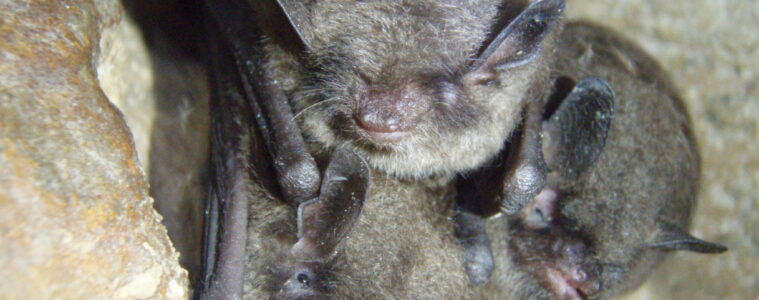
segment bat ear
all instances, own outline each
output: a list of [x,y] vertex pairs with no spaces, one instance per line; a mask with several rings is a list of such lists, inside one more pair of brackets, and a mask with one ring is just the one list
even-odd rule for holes
[[530,62],[539,54],[542,41],[561,15],[565,4],[565,0],[535,0],[526,8],[493,39],[471,66],[470,71],[474,73],[479,77],[492,74],[496,71],[520,66]]
[[308,50],[311,50],[311,44],[305,33],[306,28],[311,28],[310,14],[310,7],[314,0],[307,1],[299,0],[277,0],[277,2],[285,14],[299,37]]
[[[556,81],[554,94],[547,105],[547,113],[551,115],[543,124],[543,151],[546,163],[551,170],[556,171],[565,179],[574,179],[593,165],[602,152],[614,117],[615,99],[612,89],[604,80],[594,77],[587,78],[572,87],[573,83],[571,79],[565,77],[561,77]],[[552,107],[556,107],[555,111],[551,112]]]
[[699,239],[692,236],[688,233],[680,228],[675,226],[665,226],[665,230],[661,232],[654,242],[649,245],[652,248],[666,250],[685,250],[699,253],[710,254],[721,253],[727,251],[728,248],[720,244],[710,242]]
[[304,261],[322,261],[328,259],[334,252],[338,244],[349,234],[360,215],[367,192],[370,180],[370,171],[366,162],[356,154],[348,150],[340,149],[334,153],[323,178],[319,197],[305,202],[300,205],[297,212],[298,234],[299,240],[293,245],[292,254]]

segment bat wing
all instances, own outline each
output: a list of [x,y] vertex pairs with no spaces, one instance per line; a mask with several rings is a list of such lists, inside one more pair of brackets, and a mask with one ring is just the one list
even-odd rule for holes
[[251,130],[253,124],[252,113],[245,99],[233,59],[228,51],[212,40],[209,46],[212,93],[211,97],[212,135],[212,176],[210,190],[205,209],[202,288],[197,289],[201,298],[209,299],[224,298],[234,298],[242,293],[242,277],[247,225],[247,207],[248,186],[251,181],[249,154],[257,136]]
[[210,0],[205,2],[206,24],[208,35],[208,57],[213,91],[212,100],[212,148],[213,174],[210,194],[206,207],[205,235],[203,261],[203,280],[197,294],[201,299],[235,299],[241,297],[245,247],[247,236],[247,202],[248,188],[253,182],[252,174],[258,174],[256,181],[266,183],[266,172],[257,172],[262,166],[251,161],[265,158],[272,163],[268,165],[276,175],[275,190],[282,194],[282,199],[295,207],[317,196],[319,190],[320,178],[318,169],[312,156],[308,153],[299,129],[295,123],[286,96],[264,68],[259,65],[264,55],[262,48],[262,35],[250,18],[254,14],[246,1],[234,0]]
[[319,189],[319,171],[313,158],[308,152],[299,128],[295,123],[287,97],[269,73],[260,64],[265,55],[262,43],[263,35],[250,19],[254,14],[246,1],[230,0],[207,0],[206,4],[211,18],[215,20],[235,60],[245,96],[249,102],[264,143],[274,163],[274,167],[285,199],[295,206],[316,196]]

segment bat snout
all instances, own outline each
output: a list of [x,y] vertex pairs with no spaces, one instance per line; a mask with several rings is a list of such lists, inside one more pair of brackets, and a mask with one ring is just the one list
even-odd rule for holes
[[430,107],[428,97],[424,97],[420,89],[412,85],[408,85],[403,88],[389,92],[385,91],[371,90],[365,95],[358,98],[353,116],[360,131],[364,135],[371,141],[381,143],[391,143],[399,141],[415,129]]

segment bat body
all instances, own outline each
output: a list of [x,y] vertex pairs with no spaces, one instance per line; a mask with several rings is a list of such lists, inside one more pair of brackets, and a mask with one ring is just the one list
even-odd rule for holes
[[[547,0],[531,2],[364,1],[252,2],[254,13],[241,8],[235,1],[207,1],[211,17],[221,24],[210,48],[217,103],[212,105],[215,173],[207,215],[204,285],[199,295],[204,298],[299,299],[534,299],[592,294],[603,298],[636,287],[669,248],[713,252],[721,248],[685,235],[695,195],[699,169],[697,149],[690,132],[686,110],[655,64],[637,49],[599,29],[574,26],[558,37],[559,47],[554,47],[563,1]],[[548,269],[562,271],[558,283],[569,287],[566,294],[543,272]],[[612,100],[616,99],[614,122],[596,120],[594,115],[609,116]],[[590,75],[601,77],[614,87],[616,98],[602,80],[583,80]],[[542,202],[534,199],[543,192],[553,196]],[[537,207],[550,207],[546,214],[529,211]],[[564,99],[578,99],[571,104],[552,106]],[[503,211],[507,218],[484,220]],[[551,116],[571,116],[579,110],[578,120]],[[567,281],[573,275],[584,274],[582,280]],[[558,250],[546,250],[545,245],[559,244]]]
[[[415,182],[406,182],[382,175],[374,174],[360,218],[333,257],[315,264],[311,267],[318,281],[309,285],[319,292],[313,299],[472,299],[473,292],[466,274],[461,267],[460,250],[452,231],[449,189],[426,187]],[[285,283],[300,266],[288,257],[288,247],[296,237],[296,215],[291,207],[264,193],[256,193],[251,200],[248,245],[246,258],[243,299],[299,299],[298,290]],[[294,290],[289,298],[284,295],[283,290]]]
[[[480,290],[482,299],[503,299],[508,295],[519,295],[519,299],[570,299],[590,295],[595,299],[608,299],[632,290],[642,284],[653,269],[671,250],[686,250],[703,253],[715,253],[725,251],[723,246],[696,239],[686,233],[695,206],[700,174],[700,162],[687,111],[674,86],[654,60],[633,44],[607,29],[583,23],[568,25],[557,41],[556,62],[552,69],[556,93],[567,94],[581,77],[596,76],[603,78],[613,89],[615,101],[614,116],[602,151],[595,161],[579,174],[569,174],[556,166],[564,165],[555,148],[561,135],[548,125],[544,125],[543,149],[550,171],[544,191],[524,208],[519,218],[511,218],[507,225],[497,220],[488,221],[487,230],[491,235],[496,268],[490,281]],[[549,102],[545,115],[549,115],[553,106]],[[511,282],[512,290],[502,293]]]

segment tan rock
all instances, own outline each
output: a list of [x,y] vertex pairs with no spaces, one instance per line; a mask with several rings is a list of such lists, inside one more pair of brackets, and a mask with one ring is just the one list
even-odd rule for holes
[[120,113],[106,98],[95,75],[101,33],[124,22],[122,10],[118,1],[5,1],[0,4],[0,279],[0,294],[9,299],[135,299],[149,298],[184,299],[188,297],[186,272],[177,264],[177,257],[148,195],[148,186],[138,160],[131,135]]

